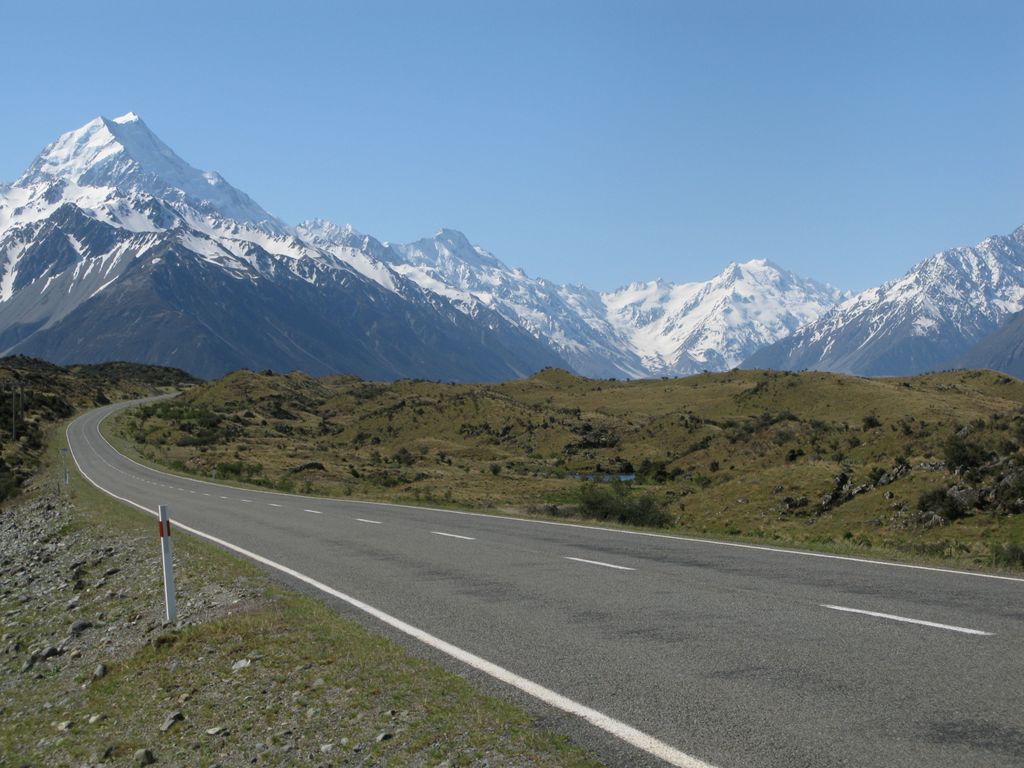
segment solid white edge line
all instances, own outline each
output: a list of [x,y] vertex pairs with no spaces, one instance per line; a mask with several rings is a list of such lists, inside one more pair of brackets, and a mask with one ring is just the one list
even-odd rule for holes
[[948,630],[966,634],[984,636],[993,636],[994,633],[985,631],[945,624],[884,613],[827,604],[820,604],[821,607],[837,611],[859,614],[907,623]]
[[[761,551],[794,556],[827,559],[864,564],[1024,583],[1024,577],[1017,577],[898,562],[750,544],[668,534],[610,528],[594,525],[531,519],[485,513],[420,506],[414,507],[400,504],[333,497],[309,496],[254,489],[246,489],[253,493],[305,499],[315,499],[338,503],[391,507],[413,511],[422,510],[469,516],[504,520],[528,524],[568,527],[599,532],[666,539],[712,546],[720,546]],[[95,425],[100,439],[122,458],[146,470],[168,477],[183,479],[220,488],[232,488],[200,479],[176,475],[145,465],[119,452],[100,432],[98,424],[121,408],[114,408]]]
[[565,559],[573,561],[601,566],[614,569],[629,571],[635,571],[635,568],[612,564],[604,562],[575,557],[565,556]]
[[[678,768],[715,768],[712,765],[687,754],[637,729],[508,670],[483,658],[430,634],[387,613],[286,566],[226,541],[176,521],[175,527],[207,540],[285,574],[370,615],[391,627],[457,660],[564,712],[581,718],[604,731]],[[113,493],[93,481],[83,470],[71,446],[70,431],[73,422],[66,428],[66,438],[71,455],[80,474],[101,492],[152,515],[157,515],[156,511]]]
[[431,531],[432,534],[447,537],[460,539],[472,541],[477,540],[473,537],[437,531]]
[[371,520],[370,519],[356,518],[357,521],[367,523],[380,525],[384,524],[381,521]]

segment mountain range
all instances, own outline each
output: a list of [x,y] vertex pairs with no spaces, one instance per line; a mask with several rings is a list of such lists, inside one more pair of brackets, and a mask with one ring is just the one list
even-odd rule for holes
[[1001,350],[1011,340],[1013,325],[1001,336],[993,336],[1016,313],[1024,309],[1024,226],[1007,237],[989,237],[975,247],[961,247],[940,252],[914,266],[906,275],[847,299],[794,333],[756,352],[745,361],[744,367],[798,370],[804,368],[871,376],[906,375],[963,366],[1007,368]]
[[483,382],[523,376],[552,365],[592,377],[639,378],[750,366],[838,370],[867,375],[914,372],[953,364],[987,338],[986,360],[997,359],[1008,341],[993,335],[1013,313],[1024,310],[1024,228],[1006,238],[991,238],[975,248],[949,250],[921,263],[905,277],[853,297],[760,259],[731,264],[709,280],[678,285],[654,279],[607,292],[530,277],[450,228],[409,244],[391,243],[321,219],[288,226],[215,172],[196,170],[159,139],[136,114],[96,119],[49,144],[17,181],[0,187],[0,354],[26,353],[61,363],[120,359],[172,365],[209,378],[240,367],[349,373],[380,379],[410,377]]

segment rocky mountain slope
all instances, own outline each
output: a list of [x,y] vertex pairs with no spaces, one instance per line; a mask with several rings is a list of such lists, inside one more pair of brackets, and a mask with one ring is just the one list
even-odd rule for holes
[[[594,377],[637,378],[666,375],[685,375],[705,370],[724,370],[735,366],[761,346],[775,341],[815,318],[843,297],[840,291],[793,274],[763,259],[728,265],[722,273],[707,281],[681,284],[658,281],[633,284],[613,292],[601,293],[580,285],[558,285],[510,267],[459,232],[442,228],[435,236],[407,244],[381,244],[323,220],[302,224],[296,232],[354,265],[383,263],[428,291],[446,299],[471,317],[491,309],[527,332],[564,359],[575,372]],[[376,265],[374,274],[384,273]]]
[[471,319],[443,298],[382,267],[387,279],[372,279],[343,260],[300,239],[290,229],[217,174],[195,170],[158,139],[137,116],[129,114],[113,120],[98,118],[49,145],[16,183],[0,189],[0,353],[29,353],[59,362],[122,359],[171,364],[203,376],[215,376],[239,367],[299,369],[322,373],[342,371],[378,378],[413,376],[485,381],[520,376],[562,361],[531,336],[491,311]]
[[711,281],[681,285],[643,282],[606,295],[581,286],[560,286],[511,268],[452,229],[410,244],[391,244],[327,222],[311,221],[291,229],[215,172],[194,169],[150,131],[138,116],[131,113],[115,119],[98,118],[50,143],[15,183],[0,187],[0,353],[28,353],[63,362],[120,358],[175,365],[207,377],[241,367],[352,373],[371,378],[419,377],[471,381],[521,377],[547,366],[564,366],[593,377],[632,377],[681,374],[733,366],[759,346],[775,341],[819,314],[839,298],[837,292],[758,260],[731,266]]
[[974,247],[963,247],[940,252],[920,263],[902,277],[852,297],[789,336],[752,354],[744,363],[744,368],[805,369],[827,370],[869,376],[902,375],[955,367],[969,350],[994,331],[1012,314],[1024,309],[1024,226],[1007,237],[991,237]]
[[987,368],[1004,372],[1020,378],[1024,378],[1024,311],[1012,315],[992,333],[985,337],[966,353],[955,361],[955,367],[966,368]]

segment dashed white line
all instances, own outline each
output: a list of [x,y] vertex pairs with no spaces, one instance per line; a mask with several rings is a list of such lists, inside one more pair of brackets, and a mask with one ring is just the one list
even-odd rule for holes
[[372,524],[380,525],[383,523],[380,521],[372,520],[370,519],[356,518],[357,521]]
[[218,497],[223,500],[230,500],[229,497],[227,497],[222,495]]
[[281,504],[273,503],[268,503],[268,506],[279,508],[283,506]]
[[991,632],[911,618],[895,615],[821,603],[821,607],[837,611],[859,614],[901,622],[919,625],[973,635],[986,636],[993,636]]
[[253,503],[253,501],[249,499],[239,499],[240,502],[245,503]]
[[[322,512],[318,510],[312,509],[304,509],[305,512],[308,512],[314,514],[322,514]],[[271,506],[275,506],[277,505],[273,505]]]
[[620,570],[631,571],[637,570],[634,568],[586,559],[566,556],[564,559],[584,563]]
[[[234,544],[179,522],[177,527],[291,576],[374,617],[395,629],[439,651],[566,713],[580,717],[608,733],[678,768],[713,768],[711,765],[627,724],[506,669],[406,622],[289,567]],[[73,447],[70,454],[81,475],[94,486],[111,496],[152,515],[155,511],[136,502],[113,493],[97,483],[83,471]],[[68,424],[66,432],[69,448],[71,443],[69,434],[72,424]]]
[[[679,541],[698,545],[717,546],[766,552],[774,554],[832,560],[876,566],[925,571],[960,576],[1024,583],[1024,577],[921,565],[826,553],[700,538],[670,534],[614,528],[607,528],[597,525],[542,520],[489,513],[428,507],[416,507],[418,511],[442,512],[456,515],[496,519],[522,524],[575,528],[587,531]],[[169,473],[142,464],[119,452],[100,432],[99,425],[111,413],[107,413],[95,426],[96,436],[121,459],[161,476],[175,476]],[[394,503],[353,499],[344,499],[345,503],[395,507],[402,509],[409,509],[408,505]],[[262,493],[295,498],[337,500],[328,498],[271,491],[260,491]],[[113,466],[100,457],[102,461],[116,471],[124,473],[123,469]],[[205,480],[196,479],[192,481],[208,485],[218,485]]]
[[448,533],[437,531],[431,531],[432,534],[447,537],[460,539],[467,540],[475,540],[474,537],[465,536],[456,534]]

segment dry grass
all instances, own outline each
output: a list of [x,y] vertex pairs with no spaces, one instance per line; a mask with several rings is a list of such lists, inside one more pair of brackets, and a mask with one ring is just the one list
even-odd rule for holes
[[[972,440],[1015,464],[1024,438],[1024,382],[988,371],[955,372],[902,379],[865,379],[821,373],[731,372],[678,379],[631,382],[589,380],[549,369],[528,379],[496,385],[453,385],[422,381],[366,382],[350,377],[311,378],[302,374],[274,375],[239,372],[195,388],[179,400],[123,416],[115,431],[144,458],[186,473],[304,493],[530,513],[571,514],[580,496],[581,476],[638,472],[632,494],[651,494],[671,515],[678,532],[879,555],[951,559],[965,566],[990,564],[995,548],[1024,541],[1024,515],[978,512],[948,525],[928,527],[913,522],[920,493],[960,481],[942,466],[943,449],[952,434],[966,429]],[[833,490],[841,473],[862,493],[822,511],[821,498]],[[874,479],[906,462],[910,469],[890,483],[877,484]]]

